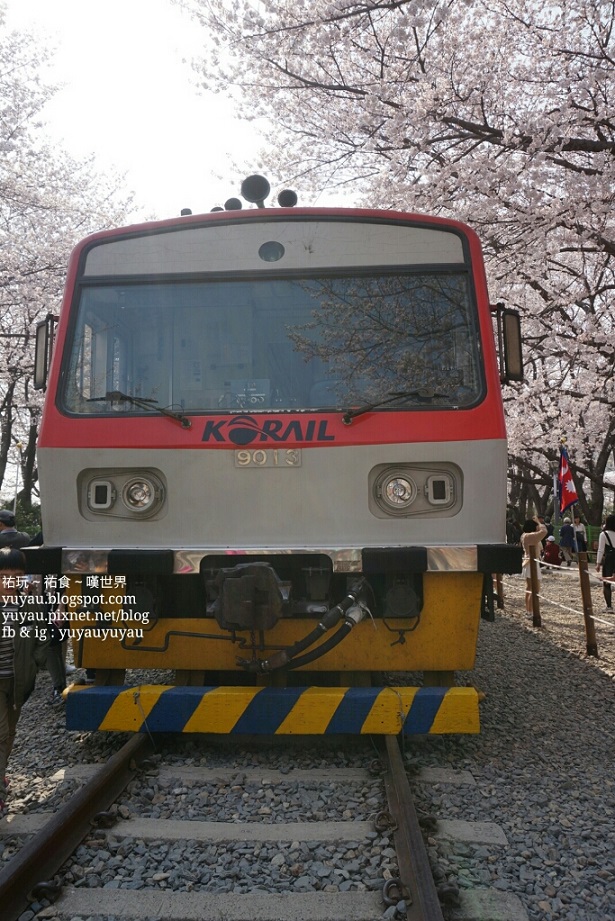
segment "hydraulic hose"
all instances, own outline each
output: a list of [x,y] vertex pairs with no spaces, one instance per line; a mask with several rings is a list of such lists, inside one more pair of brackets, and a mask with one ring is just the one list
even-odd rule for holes
[[[265,660],[248,660],[238,659],[238,664],[242,665],[246,670],[265,673],[284,668],[295,668],[307,661],[312,661],[324,654],[328,649],[333,648],[343,639],[354,625],[368,613],[368,608],[361,603],[360,597],[367,584],[363,580],[359,587],[350,593],[340,602],[328,611],[314,629],[302,639],[291,646],[277,652]],[[323,634],[336,625],[345,614],[347,618],[341,628],[327,641],[319,646],[305,657],[295,658],[304,650],[315,643]],[[360,617],[350,615],[353,611],[361,613]]]
[[297,668],[316,660],[338,645],[350,632],[356,625],[368,615],[368,610],[360,605],[356,605],[348,611],[344,622],[334,635],[314,649],[299,658],[294,658],[285,668],[289,670]]

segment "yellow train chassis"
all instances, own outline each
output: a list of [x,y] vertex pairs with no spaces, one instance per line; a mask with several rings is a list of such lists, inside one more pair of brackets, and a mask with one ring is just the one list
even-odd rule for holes
[[[264,658],[304,637],[317,622],[310,619],[282,619],[271,629],[261,633],[232,633],[221,628],[213,618],[161,618],[149,624],[110,622],[97,637],[87,634],[101,623],[92,617],[83,623],[81,637],[75,640],[76,664],[97,670],[97,686],[71,689],[67,696],[67,724],[69,729],[122,731],[241,734],[430,734],[479,732],[478,692],[473,688],[452,687],[455,671],[473,669],[480,618],[482,579],[481,573],[426,573],[424,577],[424,605],[419,623],[396,619],[388,624],[379,619],[362,621],[334,648],[302,669],[246,676],[236,659]],[[423,671],[423,687],[370,687],[371,677],[377,672],[399,673]],[[125,670],[164,670],[167,684],[125,686]],[[175,684],[168,684],[168,669],[175,672]],[[120,639],[115,628],[127,631]],[[313,684],[341,685],[321,687]]]
[[[395,619],[387,623],[379,619],[363,621],[334,649],[312,662],[305,669],[311,672],[340,672],[409,671],[448,672],[473,669],[479,625],[483,576],[479,573],[446,573],[428,573],[424,575],[424,603],[420,621]],[[84,631],[80,640],[78,631],[74,631],[76,661],[79,666],[100,669],[173,669],[198,672],[223,671],[241,671],[236,659],[257,655],[262,658],[301,639],[316,625],[317,619],[282,619],[271,629],[251,636],[248,631],[233,633],[221,628],[213,618],[161,618],[148,624],[105,620],[98,638],[88,637],[88,630],[97,627],[96,616],[91,616],[79,625]],[[118,638],[117,628],[128,631],[123,639]]]

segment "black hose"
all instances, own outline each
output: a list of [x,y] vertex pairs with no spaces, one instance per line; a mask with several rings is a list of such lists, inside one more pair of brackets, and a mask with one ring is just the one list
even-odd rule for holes
[[348,594],[345,598],[332,608],[327,611],[317,626],[310,631],[303,639],[299,640],[291,646],[285,648],[275,653],[266,660],[248,660],[238,659],[238,664],[242,665],[247,671],[257,671],[261,673],[267,673],[287,667],[297,667],[291,663],[298,654],[312,645],[328,630],[337,624],[341,618],[356,602],[361,590],[357,590]]
[[290,670],[295,669],[316,660],[334,648],[345,638],[355,625],[354,622],[345,621],[335,634],[322,643],[317,647],[299,658],[294,658],[286,665],[279,670]]
[[301,640],[296,641],[292,646],[286,647],[283,651],[286,656],[290,659],[310,646],[326,632],[326,631],[339,622],[343,612],[336,607],[330,609],[313,630]]

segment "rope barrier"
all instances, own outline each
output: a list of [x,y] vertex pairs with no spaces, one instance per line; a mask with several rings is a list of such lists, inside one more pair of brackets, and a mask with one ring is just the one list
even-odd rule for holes
[[[538,592],[537,597],[541,600],[545,602],[574,614],[578,614],[582,617],[583,612],[566,606],[554,601],[539,593]],[[524,588],[524,594],[527,594],[527,590]]]
[[551,605],[574,614],[579,614],[581,617],[584,613],[582,612],[561,604],[550,599],[543,595],[539,594],[538,597],[543,601]]
[[[577,569],[574,567],[552,564],[540,560],[539,563],[540,569],[550,569],[563,574],[566,576],[577,576],[578,574]],[[587,574],[590,580],[597,582],[602,585],[605,582],[613,582],[614,577],[604,577],[588,570]]]
[[[583,611],[566,606],[549,598],[541,593],[537,593],[537,597],[542,601],[573,614],[583,617]],[[507,587],[518,589],[519,593],[523,592],[523,597],[527,594],[527,590],[516,583],[502,577],[503,584]],[[611,621],[598,617],[594,614],[590,615],[594,621],[611,627],[615,627],[615,620]],[[611,579],[605,579],[599,576],[592,576],[596,581],[601,584],[605,581],[611,581]],[[550,564],[540,563],[541,567],[548,567],[558,570],[561,568]]]
[[[596,635],[596,623],[613,624],[593,615],[592,586],[591,578],[594,580],[594,590],[597,583],[603,584],[611,580],[598,575],[590,576],[587,551],[578,552],[577,559],[582,611],[556,601],[542,594],[542,569],[547,574],[549,568],[572,573],[571,560],[567,559],[565,568],[542,562],[536,554],[536,544],[530,541],[525,549],[529,562],[524,558],[523,575],[526,579],[525,602],[526,613],[532,618],[533,626],[539,629],[542,625],[540,611],[541,601],[582,619],[584,623],[587,655],[599,657]],[[612,613],[608,606],[605,613]],[[605,588],[605,593],[610,597]]]

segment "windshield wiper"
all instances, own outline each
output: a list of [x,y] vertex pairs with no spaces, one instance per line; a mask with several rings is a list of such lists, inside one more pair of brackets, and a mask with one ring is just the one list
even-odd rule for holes
[[342,420],[345,425],[350,425],[355,417],[359,416],[372,410],[391,403],[397,400],[409,397],[415,397],[424,400],[430,400],[437,397],[442,397],[447,395],[427,388],[417,390],[410,390],[394,392],[388,392],[387,396],[364,405],[355,409],[349,409],[344,412]]
[[190,419],[181,413],[159,406],[157,399],[135,397],[117,390],[106,392],[104,397],[92,398],[88,399],[88,402],[107,402],[114,403],[127,402],[131,404],[166,416],[178,422],[185,428],[190,428],[192,424]]

